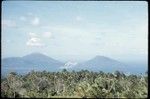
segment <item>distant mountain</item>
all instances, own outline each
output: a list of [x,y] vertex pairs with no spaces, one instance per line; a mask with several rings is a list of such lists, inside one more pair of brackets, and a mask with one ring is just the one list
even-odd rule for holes
[[2,73],[10,72],[11,71],[15,71],[19,73],[24,73],[28,72],[32,70],[39,71],[43,70],[52,71],[56,71],[64,69],[71,70],[77,70],[86,69],[92,71],[97,71],[112,72],[117,70],[125,72],[139,72],[147,70],[146,66],[142,69],[144,65],[141,64],[140,66],[135,65],[135,66],[131,64],[132,65],[125,64],[116,60],[112,59],[108,57],[102,56],[97,56],[91,59],[81,63],[74,62],[68,61],[70,62],[63,63],[48,56],[44,55],[40,53],[34,53],[21,57],[14,57],[6,58],[2,59]]
[[102,71],[111,72],[116,70],[125,71],[125,67],[126,65],[125,64],[113,59],[103,56],[98,56],[94,57],[94,58],[84,62],[77,65],[76,66],[75,68],[78,70],[82,69],[86,69],[96,71],[100,71],[101,70]]
[[37,66],[41,66],[41,67],[45,66],[57,68],[63,65],[63,63],[58,61],[59,60],[56,60],[45,55],[38,53],[34,53],[27,55],[21,58],[23,59],[23,60],[31,63]]
[[2,66],[3,70],[12,71],[17,71],[22,70],[26,71],[35,70],[42,70],[55,71],[59,69],[59,67],[63,66],[65,64],[63,63],[58,61],[45,55],[38,53],[34,53],[21,57],[14,57],[6,58],[2,59]]

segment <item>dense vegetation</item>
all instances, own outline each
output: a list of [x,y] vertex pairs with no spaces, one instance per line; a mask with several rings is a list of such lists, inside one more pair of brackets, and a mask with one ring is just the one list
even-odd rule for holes
[[141,76],[143,75],[136,76],[138,75],[125,75],[124,73],[117,71],[114,73],[105,73],[101,71],[99,72],[91,72],[86,70],[82,70],[77,72],[73,71],[70,72],[64,69],[60,72],[48,72],[44,71],[42,72],[38,72],[32,71],[25,75],[19,75],[13,72],[7,75],[7,77],[2,79],[1,84],[1,97],[26,97],[31,98],[29,97],[39,98],[43,98],[58,97],[56,98],[63,97],[74,97],[78,98],[89,97],[98,98],[96,97],[102,98],[100,97],[107,98],[114,98],[112,97],[119,98],[124,98],[122,97],[131,98],[146,98],[148,94],[148,77],[147,75]]

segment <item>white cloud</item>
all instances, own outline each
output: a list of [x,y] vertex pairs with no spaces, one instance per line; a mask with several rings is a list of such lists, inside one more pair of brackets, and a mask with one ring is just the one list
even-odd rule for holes
[[43,44],[40,38],[39,38],[37,34],[33,33],[29,33],[30,39],[27,41],[26,45],[32,47],[43,47],[44,46],[44,42]]
[[31,37],[37,37],[37,34],[30,32],[29,35]]
[[27,13],[27,15],[24,15],[19,17],[20,21],[22,21],[26,22],[26,23],[31,25],[34,26],[38,26],[40,23],[40,18],[36,16],[32,13]]
[[64,66],[61,66],[60,69],[65,69],[63,68],[67,69],[75,67],[77,64],[77,62],[70,62],[70,61],[66,63],[65,62]]
[[41,41],[41,40],[42,39],[33,37],[31,38],[30,38],[26,44],[28,45],[26,46],[37,47],[43,47],[44,45]]
[[11,20],[2,20],[2,26],[3,28],[8,27],[16,27],[16,25],[15,21]]
[[34,26],[38,26],[40,23],[40,19],[38,17],[34,17],[32,21],[31,19],[31,24]]
[[29,39],[26,44],[28,46],[41,47],[45,46],[46,45],[42,42],[44,39],[48,39],[52,37],[52,36],[51,32],[47,32],[36,34],[38,33],[29,32],[28,36],[29,34]]

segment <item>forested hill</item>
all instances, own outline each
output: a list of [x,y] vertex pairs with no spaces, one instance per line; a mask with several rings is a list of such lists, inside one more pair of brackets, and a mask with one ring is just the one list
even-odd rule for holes
[[144,76],[140,75],[125,75],[124,73],[117,71],[113,73],[105,73],[101,71],[99,72],[94,72],[86,70],[82,70],[77,72],[73,71],[70,72],[65,69],[64,69],[60,72],[49,72],[45,71],[41,72],[36,71],[32,71],[25,75],[20,75],[13,72],[7,75],[7,77],[2,79],[1,84],[1,97],[10,97],[12,98],[17,97],[38,98],[54,98],[52,97],[58,98],[63,97],[63,98],[67,97],[72,98],[84,98],[88,97],[93,98],[124,98],[122,97],[129,98],[146,98],[148,94],[148,77],[146,73]]

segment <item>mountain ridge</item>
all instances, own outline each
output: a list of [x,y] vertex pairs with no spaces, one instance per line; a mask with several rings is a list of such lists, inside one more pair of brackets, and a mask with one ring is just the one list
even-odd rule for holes
[[[98,55],[91,59],[77,64],[69,63],[64,63],[50,57],[46,55],[39,53],[33,53],[20,57],[11,57],[2,59],[2,67],[4,67],[15,68],[13,67],[17,68],[18,66],[18,70],[22,67],[26,67],[28,69],[33,70],[31,69],[40,70],[44,70],[55,71],[60,70],[64,67],[66,66],[66,68],[73,70],[79,70],[84,69],[97,71],[101,70],[102,71],[112,71],[120,69],[118,70],[122,70],[120,71],[124,70],[124,67],[126,65],[118,61],[108,57],[104,56]],[[68,65],[69,67],[69,68],[67,67]]]
[[18,72],[20,68],[24,68],[25,72],[27,70],[47,70],[54,71],[59,70],[57,69],[65,63],[63,63],[61,62],[45,55],[37,53],[32,53],[27,55],[26,55],[22,57],[10,57],[2,59],[2,65],[3,69],[9,68],[10,69],[16,71],[18,70]]

